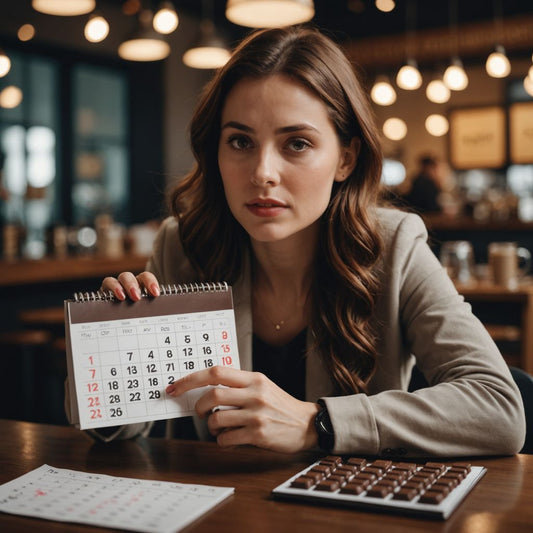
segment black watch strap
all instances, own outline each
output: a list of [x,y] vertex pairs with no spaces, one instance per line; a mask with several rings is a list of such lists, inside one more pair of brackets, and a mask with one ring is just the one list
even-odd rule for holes
[[325,402],[322,400],[318,400],[318,404],[320,405],[320,409],[315,417],[314,425],[318,435],[318,445],[323,450],[329,452],[334,448],[334,433],[333,428]]

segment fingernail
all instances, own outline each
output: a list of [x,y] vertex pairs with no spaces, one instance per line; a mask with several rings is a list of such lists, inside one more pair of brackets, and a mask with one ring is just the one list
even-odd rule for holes
[[116,295],[119,300],[125,300],[126,296],[124,292],[121,288],[120,288],[116,290]]
[[157,284],[152,284],[151,287],[151,291],[154,296],[159,296],[160,294],[160,290]]
[[175,391],[175,386],[172,384],[171,384],[167,386],[166,391],[167,394],[172,395]]
[[136,288],[134,287],[130,289],[130,294],[132,299],[135,300],[140,300],[141,296],[140,291]]

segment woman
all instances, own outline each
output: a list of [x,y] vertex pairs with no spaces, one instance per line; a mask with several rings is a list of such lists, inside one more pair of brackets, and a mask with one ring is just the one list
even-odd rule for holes
[[[187,375],[166,389],[173,397],[202,385],[223,385],[204,394],[196,404],[196,412],[221,446],[250,444],[287,453],[319,446],[335,453],[444,456],[516,453],[525,439],[522,401],[503,359],[487,333],[458,294],[427,245],[424,225],[416,215],[377,207],[382,157],[370,106],[348,60],[332,41],[311,28],[259,30],[241,43],[226,66],[218,72],[201,97],[191,125],[191,140],[197,166],[172,192],[171,204],[174,216],[163,223],[146,272],[105,279],[101,287],[122,299],[139,300],[142,287],[157,297],[160,283],[226,280],[233,285],[241,370],[217,367]],[[406,391],[415,360],[431,386],[412,394]],[[129,437],[143,430],[141,426],[124,426],[114,436]],[[213,411],[216,405],[231,405],[238,409]]]

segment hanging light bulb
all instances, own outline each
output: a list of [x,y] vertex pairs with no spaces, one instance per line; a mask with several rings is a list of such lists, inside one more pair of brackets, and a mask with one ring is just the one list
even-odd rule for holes
[[425,123],[425,127],[428,132],[432,135],[438,137],[445,135],[449,129],[449,124],[447,119],[443,115],[437,114],[432,114],[427,117]]
[[451,93],[449,89],[439,77],[429,82],[426,88],[426,95],[428,99],[432,102],[437,103],[443,103],[447,102],[450,98]]
[[17,34],[19,40],[25,42],[31,40],[35,35],[35,29],[33,25],[28,23],[29,24],[24,24],[18,29]]
[[227,19],[236,24],[248,27],[257,28],[263,28],[282,27],[307,22],[313,18],[315,12],[313,0],[228,0],[226,7],[226,15]]
[[395,9],[395,4],[394,0],[375,0],[375,5],[377,9],[383,12],[390,12]]
[[393,104],[396,100],[397,96],[395,91],[393,87],[386,76],[381,76],[376,79],[376,81],[371,90],[370,94],[372,99],[375,103],[379,105],[386,106]]
[[87,14],[93,11],[95,7],[95,0],[32,0],[32,7],[37,11],[46,14],[60,16],[73,16]]
[[533,96],[533,80],[528,76],[527,75],[524,79],[523,84],[525,90],[532,98]]
[[468,78],[464,69],[461,61],[458,57],[454,57],[450,65],[446,70],[443,77],[443,81],[449,89],[457,91],[464,90],[468,85]]
[[153,21],[153,28],[159,33],[166,35],[175,31],[179,23],[179,19],[172,3],[167,1],[161,3],[159,9],[154,16]]
[[85,38],[90,42],[97,43],[102,41],[108,36],[109,32],[109,25],[107,21],[103,16],[96,14],[92,14],[89,19],[85,26],[84,31]]
[[407,127],[405,122],[401,119],[394,117],[386,120],[383,126],[383,131],[386,137],[392,140],[397,141],[401,140],[406,136],[407,132]]
[[503,46],[497,45],[494,52],[489,55],[486,62],[486,70],[488,74],[492,77],[497,78],[503,78],[509,75],[511,71],[511,66],[509,60],[506,55]]
[[206,69],[215,69],[224,65],[229,59],[231,54],[224,40],[216,33],[214,25],[210,19],[205,19],[201,22],[199,39],[185,52],[182,58],[184,63],[191,68]]
[[118,49],[118,53],[121,58],[132,61],[155,61],[165,59],[170,53],[170,46],[159,33],[155,32],[152,28],[152,13],[148,10],[140,12],[139,19],[139,29],[128,39],[121,43]]
[[0,93],[0,107],[8,109],[12,109],[18,106],[22,102],[23,96],[21,89],[15,86],[11,85],[4,88]]
[[5,77],[3,76],[7,75],[10,70],[11,66],[11,62],[9,58],[1,48],[0,50],[0,77]]
[[396,78],[396,82],[399,87],[405,90],[416,90],[421,86],[422,82],[422,77],[417,67],[416,61],[413,59],[408,59],[407,63],[399,70]]

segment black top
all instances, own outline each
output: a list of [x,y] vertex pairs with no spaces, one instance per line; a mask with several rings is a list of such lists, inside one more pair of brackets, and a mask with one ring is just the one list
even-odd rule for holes
[[253,370],[264,374],[287,393],[300,400],[305,401],[305,372],[306,368],[305,361],[307,329],[306,328],[287,344],[283,346],[273,346],[263,341],[255,335],[253,337]]

